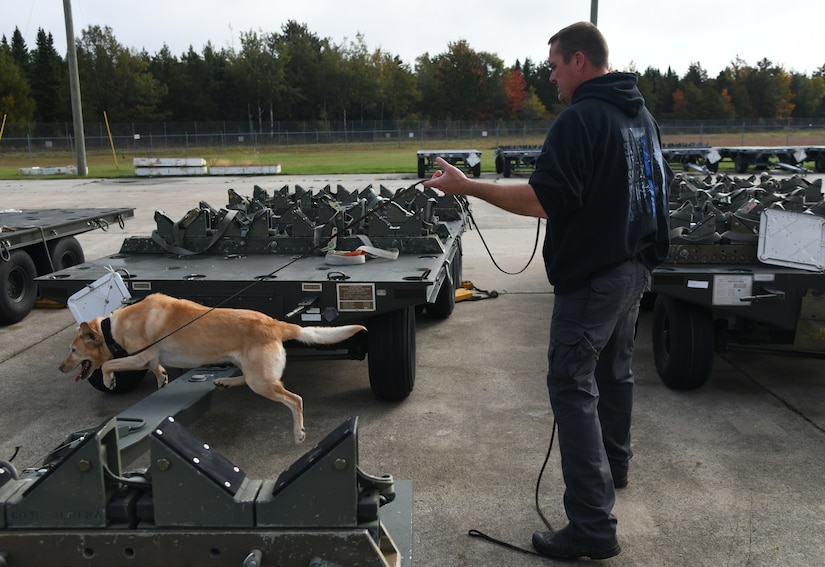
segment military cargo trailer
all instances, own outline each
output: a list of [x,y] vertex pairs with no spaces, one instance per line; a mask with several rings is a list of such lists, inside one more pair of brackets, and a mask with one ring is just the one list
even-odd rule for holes
[[[364,324],[369,330],[329,349],[303,348],[289,359],[302,357],[368,360],[371,389],[381,399],[398,400],[406,398],[414,388],[416,361],[415,319],[418,312],[440,320],[450,316],[455,304],[455,292],[461,281],[461,236],[468,223],[469,213],[467,201],[413,186],[393,192],[382,186],[377,193],[371,186],[351,192],[340,186],[312,193],[299,186],[285,187],[271,194],[256,185],[251,199],[230,190],[227,207],[217,210],[202,202],[176,222],[162,210],[155,213],[157,228],[151,236],[126,238],[118,253],[37,278],[44,297],[63,302],[113,269],[120,274],[134,300],[155,292],[192,300],[204,305],[254,309],[281,320],[307,325]],[[128,388],[127,382],[118,378],[118,387]]]
[[481,151],[470,149],[457,149],[455,150],[443,149],[441,150],[421,150],[417,151],[417,174],[419,178],[423,178],[428,177],[430,173],[439,169],[435,159],[440,157],[452,165],[471,175],[476,178],[480,177],[481,171]]
[[[214,378],[238,375],[235,368],[205,367],[194,369],[97,427],[71,433],[35,467],[18,470],[11,462],[0,462],[0,566],[30,565],[234,565],[253,566],[360,565],[380,567],[410,567],[412,563],[413,494],[411,481],[395,481],[391,475],[366,474],[359,461],[357,416],[350,417],[274,479],[255,479],[186,428],[210,409]],[[145,466],[125,468],[140,457]]]
[[816,173],[825,173],[825,146],[739,146],[717,147],[689,144],[669,144],[662,148],[665,158],[674,167],[678,166],[704,173],[716,173],[722,160],[732,161],[736,173],[744,174],[751,168],[758,170],[778,169],[803,174],[810,171],[803,165],[807,162],[813,162]]
[[737,350],[822,357],[825,352],[825,203],[822,199],[822,180],[810,181],[800,176],[781,178],[768,176],[741,178],[722,175],[700,178],[680,173],[671,187],[671,241],[668,258],[652,273],[651,292],[655,299],[652,327],[654,362],[664,384],[675,389],[700,388],[710,376],[715,353]]
[[501,174],[507,179],[514,173],[531,173],[535,170],[537,159],[541,152],[541,146],[501,146],[496,149],[495,154],[495,167],[496,173]]
[[34,278],[77,264],[83,263],[85,259],[83,250],[75,235],[98,229],[105,230],[114,225],[123,228],[125,219],[134,216],[134,208],[102,208],[68,209],[10,209],[0,210],[0,319],[0,324],[9,324],[19,322],[31,312],[37,298],[37,286]]

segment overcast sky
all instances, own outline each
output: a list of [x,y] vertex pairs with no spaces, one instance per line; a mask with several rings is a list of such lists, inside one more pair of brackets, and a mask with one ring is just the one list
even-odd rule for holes
[[[530,57],[535,64],[546,59],[548,37],[571,22],[590,19],[591,0],[542,1],[504,0],[442,0],[426,2],[406,0],[201,0],[194,2],[179,0],[71,0],[76,38],[90,25],[109,26],[120,44],[155,55],[165,43],[177,57],[192,47],[200,54],[208,41],[218,48],[238,48],[241,31],[279,32],[288,19],[306,25],[311,32],[338,45],[352,41],[360,32],[370,53],[379,48],[413,65],[416,57],[426,52],[433,56],[446,52],[449,43],[465,39],[473,50],[497,54],[507,66]],[[665,73],[669,67],[682,77],[692,62],[699,62],[712,78],[737,58],[754,67],[762,59],[809,76],[825,63],[825,42],[821,28],[825,19],[825,0],[689,0],[600,0],[597,23],[609,42],[611,67],[618,70],[656,68]],[[38,27],[52,33],[58,53],[65,54],[66,46],[63,0],[1,0],[0,33],[10,39],[16,25],[21,31],[29,49],[35,49]]]

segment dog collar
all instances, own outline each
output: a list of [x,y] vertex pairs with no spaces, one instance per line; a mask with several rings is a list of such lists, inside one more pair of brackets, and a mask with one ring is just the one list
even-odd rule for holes
[[122,358],[128,356],[128,352],[120,345],[116,342],[111,332],[111,322],[109,317],[102,320],[100,325],[104,340],[108,348],[114,357],[115,358]]

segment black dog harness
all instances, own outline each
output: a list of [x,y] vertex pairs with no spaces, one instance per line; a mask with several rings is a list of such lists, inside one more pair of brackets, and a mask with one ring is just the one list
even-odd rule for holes
[[100,325],[104,340],[114,358],[123,358],[129,356],[128,352],[120,345],[115,340],[111,332],[111,323],[110,318],[107,317],[101,321]]

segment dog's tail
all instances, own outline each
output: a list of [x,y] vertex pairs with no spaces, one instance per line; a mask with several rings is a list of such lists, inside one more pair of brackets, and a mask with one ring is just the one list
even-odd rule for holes
[[344,325],[342,326],[333,326],[329,327],[317,326],[303,327],[297,326],[300,331],[294,339],[305,344],[334,344],[342,341],[354,335],[359,332],[368,330],[363,325]]

